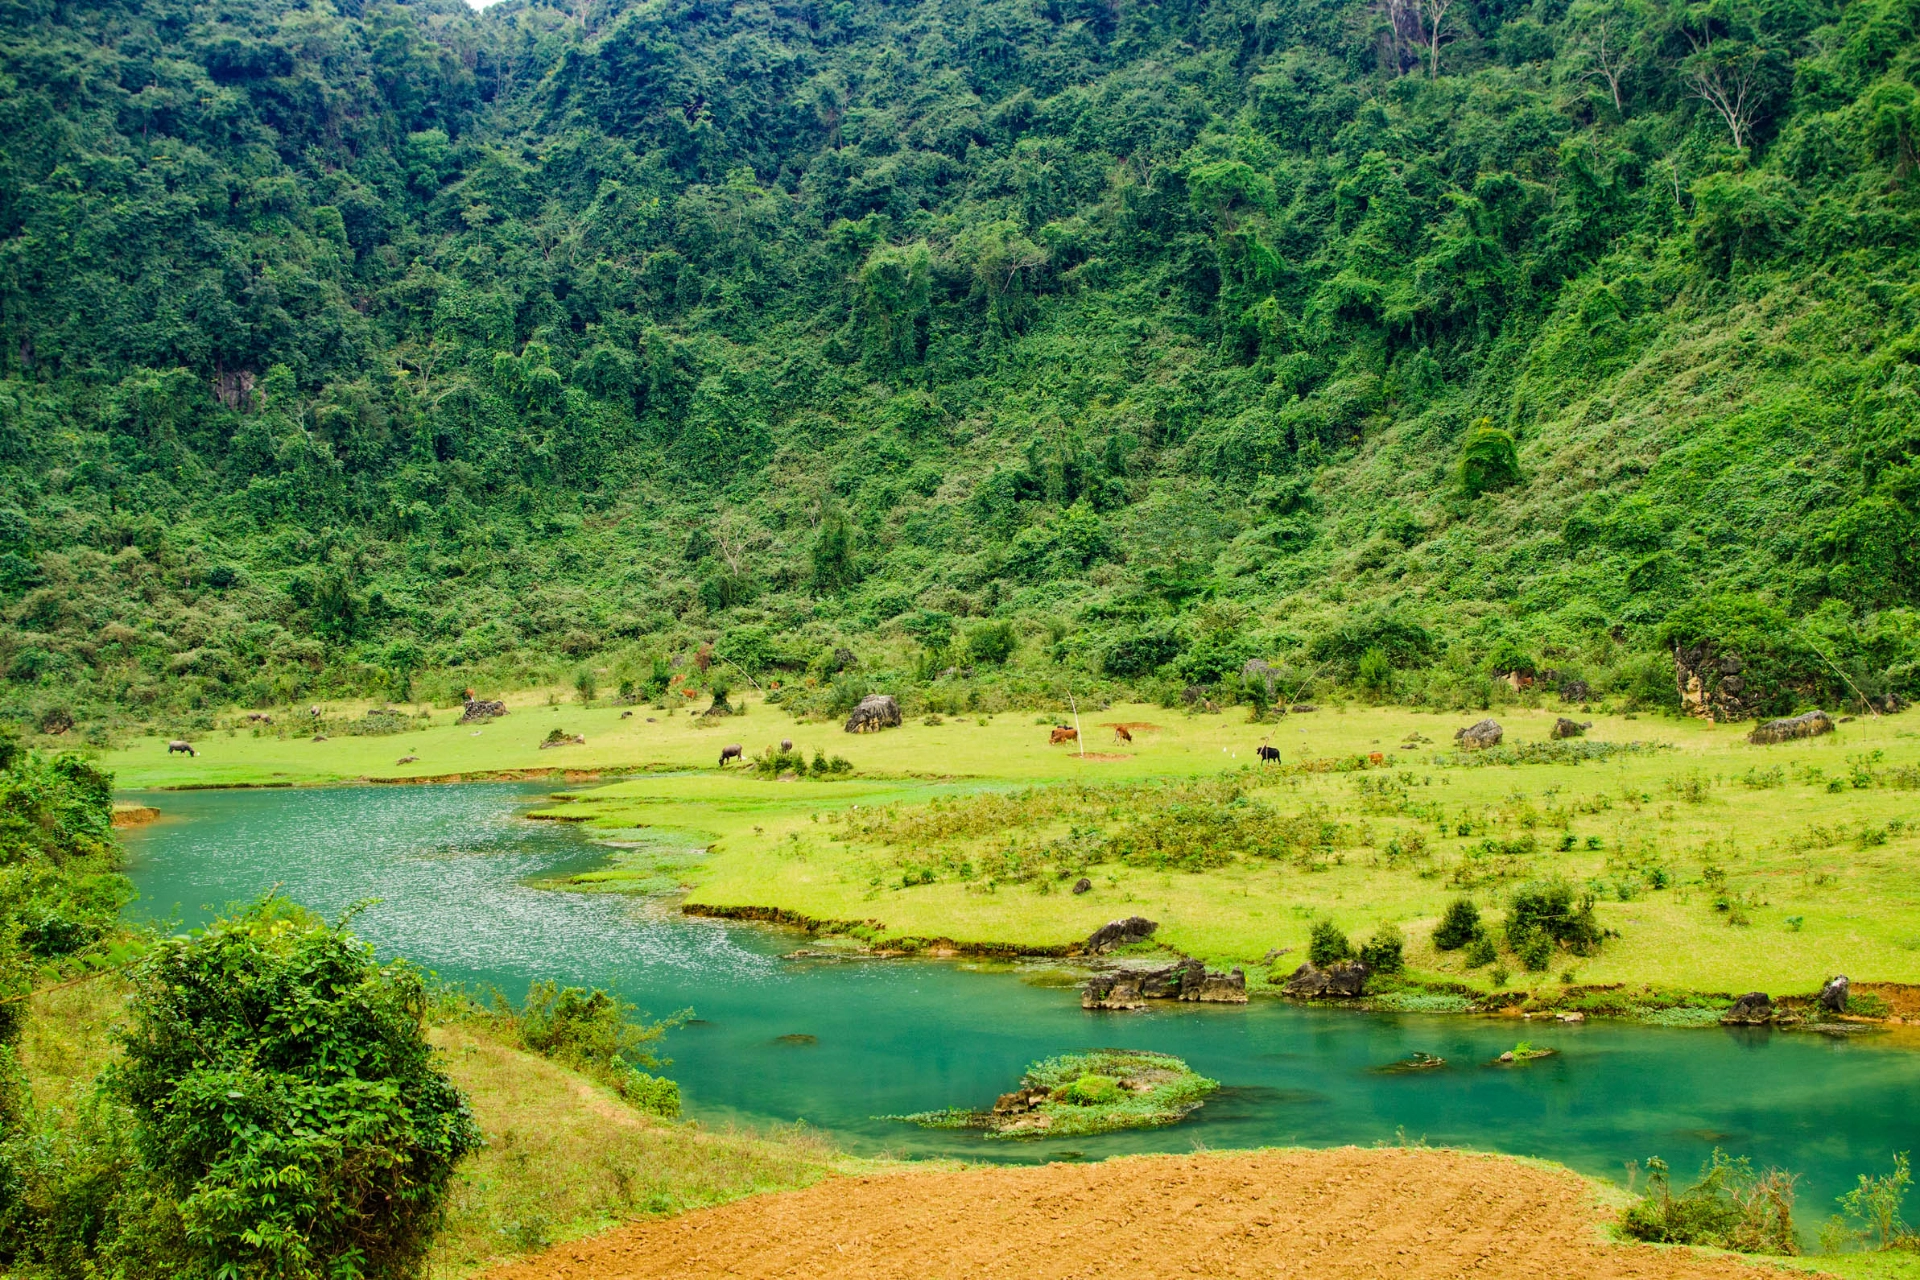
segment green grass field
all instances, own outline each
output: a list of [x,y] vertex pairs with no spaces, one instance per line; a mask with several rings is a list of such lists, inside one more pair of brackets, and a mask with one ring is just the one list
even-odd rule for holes
[[[946,940],[966,946],[1063,947],[1114,917],[1141,913],[1162,923],[1158,941],[1216,964],[1244,964],[1255,981],[1302,958],[1311,921],[1327,916],[1359,940],[1384,923],[1404,930],[1413,969],[1488,987],[1492,965],[1469,970],[1463,953],[1435,951],[1427,935],[1447,901],[1467,891],[1496,919],[1515,885],[1557,874],[1596,896],[1599,921],[1614,932],[1596,956],[1555,955],[1548,971],[1528,975],[1507,955],[1512,985],[1642,983],[1711,991],[1806,992],[1840,971],[1860,982],[1920,983],[1920,717],[1851,721],[1821,739],[1764,747],[1748,745],[1745,726],[1596,715],[1577,762],[1479,764],[1452,751],[1452,732],[1473,717],[1337,706],[1254,726],[1238,712],[1206,716],[1133,705],[1080,715],[1087,748],[1050,745],[1047,718],[1013,712],[852,736],[762,704],[719,724],[647,710],[547,704],[533,695],[478,733],[444,711],[405,735],[310,740],[238,731],[199,739],[199,757],[166,757],[162,742],[144,742],[107,757],[123,787],[486,775],[527,769],[642,775],[574,794],[546,813],[588,823],[617,844],[608,868],[575,879],[572,888],[655,892],[677,888],[708,907],[777,909],[819,921],[856,922],[865,941]],[[1235,827],[1198,862],[1090,856],[1102,841],[1253,807],[1286,831],[1305,821],[1318,835],[1281,857],[1232,848]],[[741,742],[752,756],[782,739],[849,758],[854,777],[779,781],[715,764],[721,744]],[[1546,750],[1553,709],[1501,710],[1510,755]],[[1380,752],[1382,763],[1358,772],[1301,772],[1302,762],[1336,760]],[[540,751],[549,727],[584,734],[587,744]],[[1253,750],[1265,740],[1282,749],[1283,767],[1259,766]],[[1093,891],[1074,896],[1064,875],[1085,871]],[[1133,725],[1131,745],[1114,742],[1114,723]]]

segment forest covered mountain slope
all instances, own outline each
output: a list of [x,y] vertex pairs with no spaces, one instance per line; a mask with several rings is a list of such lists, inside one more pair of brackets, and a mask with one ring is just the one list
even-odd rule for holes
[[832,709],[877,679],[934,709],[1116,686],[1246,697],[1242,663],[1267,658],[1292,692],[1314,677],[1417,703],[1484,702],[1495,673],[1549,671],[1619,702],[1674,703],[1676,651],[1724,715],[1914,691],[1920,584],[1920,4],[1913,0],[1453,0],[883,0],[501,4],[2,0],[0,50],[0,715],[54,729],[355,693],[400,696],[586,674],[657,692],[697,645]]

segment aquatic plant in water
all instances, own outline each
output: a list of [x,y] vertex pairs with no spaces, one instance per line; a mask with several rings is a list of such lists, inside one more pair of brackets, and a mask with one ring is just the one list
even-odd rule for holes
[[940,1129],[984,1129],[989,1137],[1026,1138],[1090,1135],[1123,1129],[1157,1127],[1177,1123],[1203,1104],[1205,1098],[1219,1087],[1218,1082],[1197,1074],[1180,1058],[1151,1052],[1104,1049],[1050,1058],[1030,1066],[1017,1090],[1003,1096],[989,1112],[954,1108],[884,1118]]

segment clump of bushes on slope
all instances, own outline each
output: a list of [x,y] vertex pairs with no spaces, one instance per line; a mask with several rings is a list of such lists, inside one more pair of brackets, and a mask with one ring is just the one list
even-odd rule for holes
[[517,1013],[497,1001],[495,1011],[513,1030],[524,1047],[609,1086],[639,1109],[670,1118],[680,1114],[680,1095],[676,1082],[648,1073],[666,1064],[650,1048],[669,1030],[681,1023],[687,1014],[652,1023],[637,1020],[635,1007],[602,989],[564,988],[549,980],[533,983],[523,1006]]
[[1756,1173],[1746,1158],[1733,1159],[1716,1148],[1696,1183],[1677,1194],[1672,1190],[1668,1166],[1658,1157],[1647,1160],[1648,1183],[1642,1197],[1621,1214],[1619,1230],[1630,1238],[1659,1243],[1702,1245],[1751,1253],[1793,1255],[1800,1252],[1793,1225],[1794,1177],[1779,1169]]
[[464,1098],[435,1064],[423,1030],[428,996],[420,974],[403,963],[381,965],[368,944],[282,899],[266,899],[201,931],[157,942],[133,969],[130,1022],[119,1034],[123,1057],[101,1077],[81,1124],[63,1134],[16,1107],[5,1147],[8,1193],[0,1240],[14,1261],[57,1276],[107,1274],[397,1280],[417,1274],[439,1223],[457,1160],[482,1144]]

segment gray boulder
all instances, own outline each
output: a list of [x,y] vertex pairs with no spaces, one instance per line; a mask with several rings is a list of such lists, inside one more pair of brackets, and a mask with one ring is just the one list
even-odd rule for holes
[[1767,745],[1829,733],[1834,730],[1834,721],[1825,711],[1816,709],[1794,717],[1772,720],[1756,726],[1748,736],[1748,742],[1757,745]]
[[1110,922],[1095,930],[1087,939],[1083,949],[1090,953],[1097,954],[1110,950],[1114,947],[1145,939],[1157,931],[1157,923],[1140,916],[1134,916]]
[[1552,739],[1568,739],[1583,736],[1586,730],[1592,728],[1592,722],[1577,722],[1567,717],[1557,717],[1549,734]]
[[462,724],[487,721],[508,714],[504,701],[496,700],[470,699],[464,702],[463,713],[458,723]]
[[1092,882],[1087,877],[1082,877],[1075,882],[1071,891],[1074,895],[1080,895],[1089,892],[1093,887]]
[[1562,682],[1559,688],[1560,695],[1564,703],[1583,703],[1591,701],[1591,689],[1589,683],[1580,679],[1570,679]]
[[1497,721],[1488,718],[1456,731],[1455,740],[1461,750],[1478,750],[1499,746],[1503,738],[1503,728]]
[[896,699],[892,695],[874,694],[866,696],[852,712],[843,728],[849,733],[869,732],[902,725],[902,715]]
[[1722,1016],[1721,1023],[1729,1025],[1764,1025],[1773,1021],[1774,1009],[1770,997],[1764,992],[1755,991],[1741,995]]
[[1829,980],[1823,987],[1817,998],[1818,1005],[1824,1011],[1836,1015],[1845,1013],[1850,995],[1850,984],[1847,976],[1839,975]]

